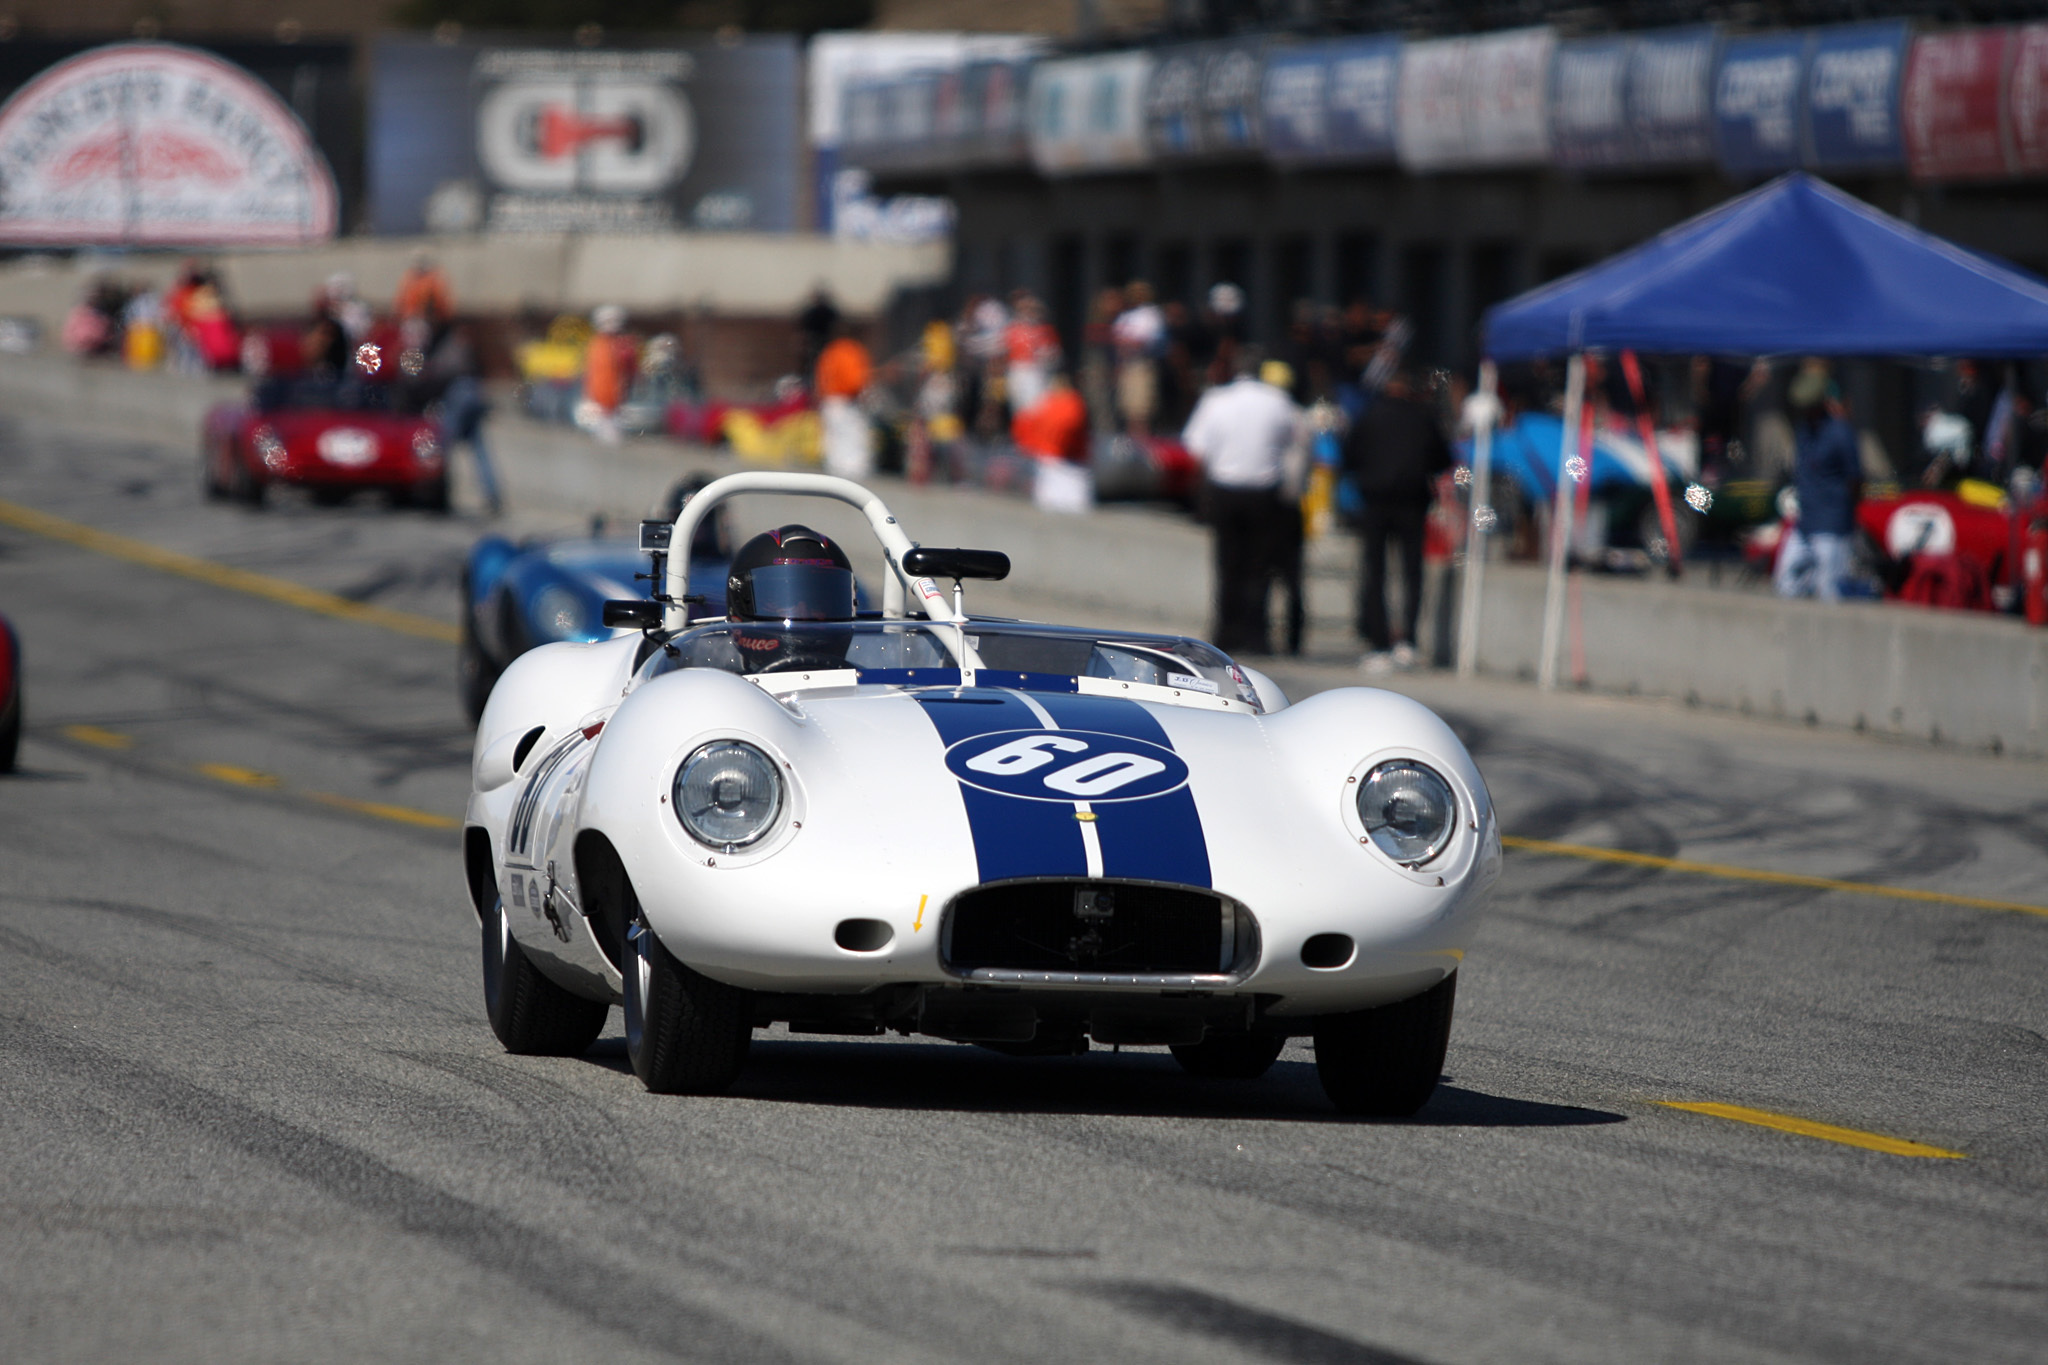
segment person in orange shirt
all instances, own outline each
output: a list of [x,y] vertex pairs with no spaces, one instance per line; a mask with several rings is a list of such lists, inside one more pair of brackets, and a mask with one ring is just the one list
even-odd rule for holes
[[579,407],[579,422],[606,444],[616,444],[621,440],[615,417],[629,390],[637,360],[637,350],[631,338],[622,334],[627,316],[623,307],[613,304],[599,306],[591,315],[595,333],[587,345],[584,366],[584,398]]
[[1017,413],[1012,419],[1012,438],[1021,451],[1032,457],[1037,467],[1034,483],[1034,501],[1044,511],[1081,513],[1092,509],[1094,499],[1090,459],[1090,433],[1087,405],[1063,371],[1054,371],[1047,380],[1045,392],[1036,405]]
[[857,400],[872,378],[873,365],[868,349],[840,326],[837,337],[820,353],[814,380],[819,402],[826,472],[853,480],[866,477],[873,472],[873,440],[868,421]]
[[425,251],[414,255],[398,286],[393,310],[406,346],[424,351],[431,350],[454,315],[452,292],[445,274]]

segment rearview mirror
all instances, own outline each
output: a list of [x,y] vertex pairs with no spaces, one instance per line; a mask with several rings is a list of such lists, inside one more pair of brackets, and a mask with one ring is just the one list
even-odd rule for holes
[[1002,552],[960,548],[934,548],[916,547],[905,553],[902,561],[905,572],[914,577],[1000,580],[1006,578],[1010,570],[1010,558]]
[[644,630],[656,629],[663,623],[663,605],[648,599],[607,600],[603,605],[602,622],[608,628],[621,626]]

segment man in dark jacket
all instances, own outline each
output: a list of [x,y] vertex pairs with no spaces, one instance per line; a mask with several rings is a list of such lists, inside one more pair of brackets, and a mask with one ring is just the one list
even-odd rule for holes
[[[1435,410],[1415,394],[1412,375],[1397,373],[1354,423],[1342,451],[1345,470],[1362,498],[1363,557],[1357,607],[1357,629],[1369,650],[1362,665],[1375,675],[1415,664],[1414,642],[1420,613],[1424,529],[1435,478],[1451,464],[1451,452]],[[1386,596],[1386,558],[1389,539],[1396,543],[1401,559],[1403,600],[1398,631],[1390,628]]]
[[1796,444],[1794,479],[1799,505],[1796,525],[1788,531],[1773,578],[1780,597],[1816,596],[1824,602],[1838,601],[1855,527],[1854,515],[1863,475],[1855,430],[1844,417],[1824,360],[1807,360],[1787,390]]

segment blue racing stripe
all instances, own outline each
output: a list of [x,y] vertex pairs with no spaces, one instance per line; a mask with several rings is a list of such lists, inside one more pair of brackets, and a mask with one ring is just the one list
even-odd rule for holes
[[[975,846],[980,882],[1020,877],[1087,877],[1086,851],[1072,805],[1065,802],[1022,800],[962,784],[960,788]],[[1004,692],[971,690],[921,695],[916,698],[948,747],[967,739],[999,731],[1043,729],[1038,716],[1021,699]]]
[[[1213,885],[1206,841],[1191,785],[1152,799],[1101,802],[1093,805],[1105,876],[1207,887]],[[1156,719],[1139,703],[1121,698],[1050,694],[1034,697],[1060,727],[1121,735],[1172,748],[1171,741]]]

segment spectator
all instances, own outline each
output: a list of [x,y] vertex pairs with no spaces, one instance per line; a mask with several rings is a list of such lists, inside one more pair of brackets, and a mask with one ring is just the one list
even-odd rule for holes
[[109,277],[99,276],[94,278],[85,296],[67,313],[61,332],[61,343],[66,350],[81,358],[114,354],[120,350],[122,320],[128,295],[124,286]]
[[802,341],[800,373],[812,373],[824,349],[836,336],[841,317],[828,289],[821,282],[814,289],[808,304],[798,315],[798,326]]
[[[1360,515],[1363,549],[1357,611],[1357,630],[1369,649],[1362,663],[1366,673],[1377,676],[1415,666],[1414,640],[1420,615],[1424,531],[1435,478],[1451,465],[1451,452],[1434,408],[1417,394],[1411,374],[1397,369],[1351,427],[1342,459],[1350,482],[1364,502]],[[1402,609],[1397,631],[1389,624],[1386,588],[1386,559],[1390,540],[1396,543],[1402,566]]]
[[1116,318],[1111,330],[1116,354],[1116,400],[1127,434],[1138,440],[1148,440],[1159,403],[1158,359],[1164,343],[1165,323],[1148,284],[1136,280],[1125,289],[1126,310]]
[[1095,428],[1104,435],[1114,431],[1116,407],[1114,396],[1116,360],[1113,332],[1115,322],[1124,310],[1124,295],[1121,289],[1111,286],[1098,291],[1082,331],[1082,352],[1078,382],[1082,396],[1093,418]]
[[177,284],[165,296],[164,310],[167,323],[174,331],[181,352],[195,368],[215,372],[234,369],[240,362],[241,334],[227,309],[216,273],[188,261]]
[[577,423],[606,444],[619,444],[621,437],[616,414],[627,396],[637,365],[637,346],[624,332],[627,314],[623,307],[609,303],[594,310],[591,319],[595,332],[587,344],[584,357],[583,398],[577,409]]
[[1249,352],[1239,352],[1239,373],[1233,382],[1211,388],[1197,404],[1181,439],[1202,466],[1206,478],[1205,501],[1213,537],[1216,600],[1214,642],[1226,652],[1265,654],[1270,648],[1267,603],[1276,524],[1282,514],[1281,491],[1287,460],[1302,438],[1302,414],[1283,390],[1256,377]]
[[1012,319],[1005,330],[1006,390],[1012,412],[1017,413],[1035,407],[1044,395],[1051,372],[1059,366],[1061,357],[1058,333],[1048,324],[1043,303],[1028,292],[1020,290],[1013,297]]
[[1090,428],[1085,402],[1062,371],[1052,372],[1039,403],[1013,417],[1012,439],[1035,463],[1034,500],[1041,510],[1074,513],[1087,512],[1093,505],[1093,485],[1089,467]]
[[427,376],[433,381],[446,383],[441,396],[441,420],[446,456],[451,457],[456,443],[468,444],[476,464],[479,486],[488,516],[495,518],[503,513],[502,499],[491,456],[483,434],[483,424],[489,410],[483,387],[482,368],[471,331],[466,325],[448,328],[427,362]]
[[452,291],[445,274],[425,251],[414,254],[398,285],[393,310],[405,347],[423,351],[434,350],[455,312]]
[[1237,354],[1244,342],[1243,316],[1245,301],[1244,291],[1234,283],[1218,282],[1209,290],[1203,315],[1200,341],[1192,359],[1205,370],[1207,384],[1225,384],[1237,371]]
[[873,472],[872,434],[867,419],[857,402],[873,376],[873,362],[867,348],[850,334],[842,321],[838,336],[821,351],[815,373],[815,389],[819,398],[826,473],[852,479],[863,479]]
[[[1295,436],[1284,454],[1278,491],[1279,499],[1271,540],[1271,573],[1282,591],[1285,653],[1296,658],[1302,655],[1306,623],[1304,580],[1306,529],[1302,504],[1309,480],[1314,429],[1305,411],[1297,422]],[[1267,360],[1260,368],[1260,381],[1290,395],[1296,390],[1298,380],[1288,363],[1278,360]]]
[[974,402],[966,411],[977,435],[985,439],[995,437],[1003,428],[1006,383],[1003,369],[1006,333],[1009,321],[1008,311],[999,299],[978,295],[969,305],[964,318],[962,348],[967,357],[967,368],[976,376]]
[[1822,602],[1838,602],[1854,527],[1854,510],[1860,497],[1861,467],[1856,431],[1845,418],[1824,360],[1808,358],[1786,391],[1795,441],[1794,481],[1799,505],[1797,524],[1787,532],[1774,573],[1774,587],[1782,597],[1817,596]]

